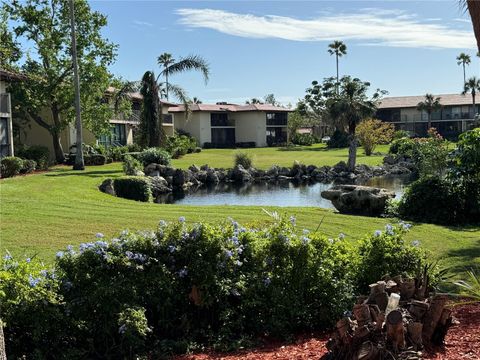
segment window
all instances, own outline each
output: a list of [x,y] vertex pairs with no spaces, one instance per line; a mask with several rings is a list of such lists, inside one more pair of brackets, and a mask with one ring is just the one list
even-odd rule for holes
[[173,118],[172,114],[163,114],[163,123],[166,124],[173,124]]
[[212,128],[211,131],[211,140],[212,144],[216,147],[233,147],[235,144],[235,128]]
[[287,126],[288,117],[287,112],[276,112],[274,113],[267,113],[266,116],[267,121],[267,125],[272,126]]
[[98,140],[99,144],[101,144],[107,147],[112,146],[121,146],[126,145],[127,141],[126,136],[126,125],[124,124],[114,124],[111,129],[111,135],[101,135],[99,139]]
[[211,118],[210,122],[212,127],[234,127],[235,125],[235,120],[233,119],[229,119],[228,114],[226,113],[211,113],[210,118],[211,116]]
[[287,142],[287,132],[286,128],[282,127],[267,127],[266,132],[266,137],[267,145],[270,146],[281,144],[283,144]]

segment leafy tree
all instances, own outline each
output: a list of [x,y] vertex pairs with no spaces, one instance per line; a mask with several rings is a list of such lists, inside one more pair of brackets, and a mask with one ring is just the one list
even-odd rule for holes
[[[20,67],[27,77],[24,81],[12,85],[12,101],[15,108],[26,119],[37,123],[51,134],[57,162],[64,162],[64,154],[60,139],[60,135],[74,119],[74,100],[73,73],[71,51],[70,23],[68,2],[60,0],[35,0],[15,1],[4,4],[4,8],[15,22],[13,29],[17,37],[34,44]],[[83,122],[87,128],[96,134],[110,131],[109,119],[114,115],[112,108],[101,101],[112,77],[106,68],[114,61],[117,46],[102,37],[101,32],[108,22],[106,16],[91,10],[87,0],[76,0],[75,14],[77,29],[77,49],[80,74],[81,102]]]
[[[337,85],[339,81],[339,57],[343,57],[342,56],[347,54],[347,46],[341,41],[336,40],[327,47],[329,47],[328,51],[330,55],[335,55],[336,59],[336,75]],[[338,89],[337,87],[337,91],[338,93]]]
[[429,130],[431,127],[431,116],[433,112],[438,110],[442,107],[441,103],[441,99],[440,97],[436,97],[436,98],[431,94],[426,93],[428,94],[425,95],[425,100],[417,104],[417,110],[420,111],[424,111],[427,113],[428,119],[428,124],[427,126]]
[[273,93],[269,94],[268,93],[265,97],[264,95],[264,100],[265,104],[270,104],[276,106],[280,106],[280,103],[277,102]]
[[473,118],[474,117],[475,117],[477,112],[476,109],[476,104],[475,99],[476,101],[476,95],[477,91],[480,91],[480,80],[476,77],[471,77],[466,81],[464,85],[464,89],[462,93],[464,95],[468,93],[470,93],[472,97]]
[[246,100],[245,104],[263,104],[263,103],[260,99],[256,98],[253,98],[249,100]]
[[462,65],[463,69],[463,82],[465,85],[466,79],[465,66],[470,64],[471,63],[471,59],[470,55],[466,54],[462,52],[462,53],[459,54],[456,59],[457,61],[457,65]]
[[380,120],[374,119],[368,119],[361,122],[358,126],[356,130],[358,139],[363,147],[366,155],[370,156],[378,144],[387,144],[392,141],[395,130],[394,125],[390,123],[386,123]]
[[195,70],[200,71],[203,75],[206,83],[209,77],[210,73],[209,65],[207,61],[201,57],[197,55],[190,55],[186,57],[182,58],[178,61],[173,58],[172,54],[166,53],[162,53],[158,58],[158,64],[162,66],[163,69],[160,75],[164,76],[166,85],[165,87],[166,91],[166,99],[169,100],[169,76],[178,73],[182,73],[189,70]]
[[297,108],[296,110],[290,113],[288,117],[288,126],[289,138],[293,138],[292,137],[296,132],[299,128],[305,127],[309,127],[315,125],[315,123],[312,119],[307,116],[302,114]]
[[[355,170],[357,145],[356,128],[361,121],[374,115],[377,109],[378,104],[382,96],[388,92],[378,89],[369,97],[367,93],[370,87],[370,82],[364,82],[357,78],[352,78],[348,75],[341,78],[339,83],[332,83],[331,79],[326,79],[323,85],[324,96],[326,97],[325,107],[331,118],[348,130],[349,138],[349,153],[347,166],[350,171]],[[334,93],[331,89],[335,89]]]
[[12,68],[15,63],[21,58],[22,52],[21,54],[20,44],[16,41],[13,33],[9,30],[8,25],[8,14],[6,8],[2,7],[0,10],[0,68],[4,69],[8,69]]
[[[312,81],[311,85],[312,86],[306,89],[306,94],[303,99],[298,102],[297,107],[299,114],[312,120],[313,122],[318,124],[328,122],[328,114],[326,111],[325,104],[326,100],[324,92],[323,84],[321,84],[317,81]],[[336,79],[332,78],[329,78],[324,81],[330,83]]]

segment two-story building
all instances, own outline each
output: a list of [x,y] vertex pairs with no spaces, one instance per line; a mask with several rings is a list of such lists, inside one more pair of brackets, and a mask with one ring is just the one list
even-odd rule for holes
[[287,143],[287,126],[289,109],[268,104],[254,104],[242,105],[223,103],[214,104],[193,104],[189,106],[190,113],[187,118],[183,104],[169,108],[169,113],[174,114],[175,129],[186,131],[197,140],[200,146],[225,148],[240,145],[262,147]]
[[[431,126],[437,129],[440,134],[447,138],[455,138],[461,133],[472,128],[476,122],[475,115],[479,113],[479,105],[473,110],[472,99],[471,95],[451,94],[442,94],[434,97],[440,97],[441,108],[431,114]],[[417,104],[425,100],[425,96],[417,96],[388,97],[384,98],[378,108],[376,117],[382,121],[394,123],[396,130],[405,130],[416,136],[424,136],[427,134],[428,120],[428,113],[417,110]]]

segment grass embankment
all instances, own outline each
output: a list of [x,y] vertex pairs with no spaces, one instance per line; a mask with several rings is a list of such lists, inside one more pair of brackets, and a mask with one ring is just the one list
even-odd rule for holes
[[[122,176],[121,163],[116,163],[98,167],[89,167],[83,172],[74,172],[68,167],[55,167],[50,172],[1,180],[0,185],[0,250],[3,254],[7,249],[17,255],[37,253],[42,259],[51,260],[57,250],[71,244],[94,240],[94,235],[100,231],[108,237],[118,234],[122,229],[154,229],[160,219],[175,220],[184,215],[189,223],[197,221],[218,222],[231,217],[242,223],[268,221],[269,217],[257,206],[205,206],[201,207],[146,203],[141,203],[115,197],[99,192],[98,186],[104,178]],[[426,224],[416,224],[407,236],[407,241],[420,240],[422,245],[431,250],[434,256],[445,266],[454,266],[459,270],[475,263],[480,266],[480,227],[449,227]],[[333,238],[341,232],[349,239],[354,241],[392,221],[388,219],[341,215],[325,209],[291,207],[287,208],[269,208],[278,212],[296,216],[299,227],[314,230],[324,218],[320,231]],[[313,163],[318,165],[334,163],[345,158],[346,151],[309,150],[291,153],[270,149],[246,150],[255,153],[257,167],[267,168],[275,163],[287,166],[296,158],[307,164]],[[173,162],[173,166],[186,167],[193,163],[229,167],[232,162],[232,150],[209,150],[198,154],[191,154]],[[371,163],[380,162],[378,158],[367,158]],[[336,157],[343,152],[343,157]]]

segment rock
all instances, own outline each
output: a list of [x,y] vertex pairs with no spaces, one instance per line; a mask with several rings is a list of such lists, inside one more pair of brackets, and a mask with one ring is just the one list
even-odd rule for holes
[[188,169],[193,173],[196,173],[200,171],[200,169],[195,164],[191,165]]
[[108,178],[104,180],[99,187],[99,190],[110,195],[116,196],[114,195],[116,195],[113,184],[113,180],[109,178]]
[[344,161],[340,161],[340,162],[334,165],[331,169],[332,171],[336,173],[349,172],[347,165]]
[[216,171],[213,169],[208,169],[206,172],[206,174],[205,183],[210,184],[218,184],[220,181]]
[[286,177],[290,176],[290,174],[291,170],[287,167],[280,167],[278,170],[278,175],[281,176],[286,176]]
[[350,185],[336,185],[330,189],[322,192],[321,196],[326,199],[330,200],[335,207],[340,213],[364,215],[377,216],[384,212],[387,200],[395,197],[395,193],[384,189],[366,186]]
[[392,165],[396,163],[395,159],[392,155],[388,155],[384,157],[383,162],[385,164]]
[[200,169],[200,170],[205,171],[207,171],[209,168],[208,164],[205,164],[201,166]]
[[241,165],[236,165],[232,170],[230,174],[230,179],[235,182],[248,182],[252,180],[252,177],[250,173]]
[[172,190],[168,185],[168,183],[166,179],[160,176],[156,176],[151,178],[151,185],[152,195],[156,198],[158,195],[168,193],[172,191]]
[[185,182],[185,176],[184,171],[180,169],[176,169],[173,176],[172,183],[173,187],[176,188],[182,188]]
[[270,177],[274,177],[278,176],[279,168],[277,165],[273,165],[268,171],[267,169],[267,175]]
[[313,171],[317,169],[317,166],[313,165],[308,165],[306,168],[306,170],[307,174],[311,175]]

